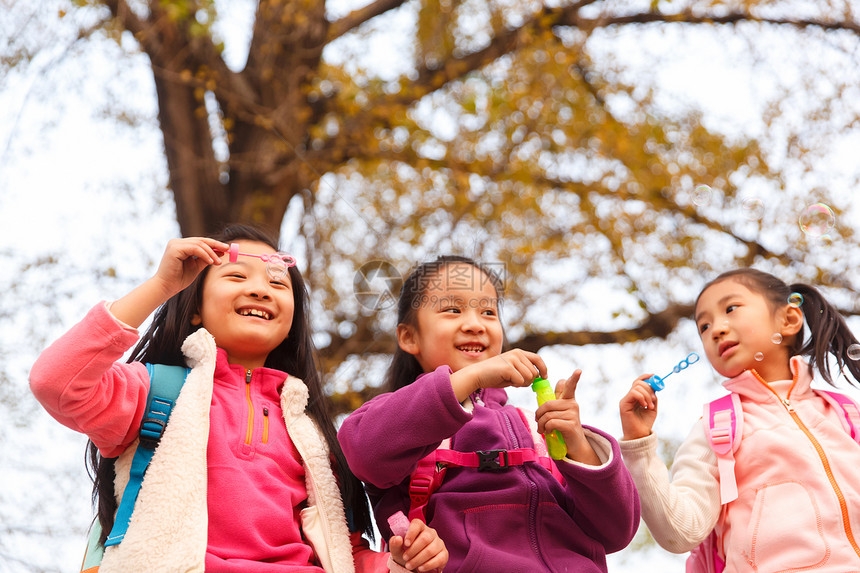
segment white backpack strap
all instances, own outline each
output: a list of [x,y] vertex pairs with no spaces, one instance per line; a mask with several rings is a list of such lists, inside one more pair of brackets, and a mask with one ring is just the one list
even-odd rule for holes
[[842,413],[840,420],[844,430],[860,445],[860,408],[856,402],[851,398],[844,394],[832,391],[814,389],[815,392],[829,403],[833,408]]
[[734,453],[740,445],[743,429],[743,415],[739,397],[736,393],[732,393],[709,403],[705,404],[703,422],[708,440],[717,457],[720,482],[720,489],[721,503],[724,505],[738,498],[738,494],[734,468],[735,464]]

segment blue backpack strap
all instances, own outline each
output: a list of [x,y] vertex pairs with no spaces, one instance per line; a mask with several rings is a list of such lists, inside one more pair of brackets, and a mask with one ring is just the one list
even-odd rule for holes
[[144,475],[167,424],[173,407],[190,369],[182,367],[157,364],[146,364],[150,379],[150,389],[147,400],[147,404],[141,424],[139,435],[139,443],[132,460],[129,478],[116,514],[114,526],[105,542],[105,547],[116,545],[121,542],[127,530],[137,497],[139,493]]

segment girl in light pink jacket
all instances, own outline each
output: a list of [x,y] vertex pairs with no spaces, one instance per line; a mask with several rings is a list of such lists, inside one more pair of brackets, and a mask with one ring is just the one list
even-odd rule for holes
[[[307,312],[307,295],[302,278],[290,257],[278,253],[274,241],[256,229],[238,226],[229,228],[217,238],[191,238],[170,240],[155,276],[112,304],[98,304],[82,321],[43,352],[31,371],[31,389],[48,412],[64,425],[88,435],[97,453],[96,493],[103,538],[112,530],[118,498],[126,485],[151,382],[145,362],[191,367],[147,472],[122,542],[106,548],[100,571],[201,571],[274,573],[426,571],[442,568],[448,556],[436,532],[415,519],[404,536],[389,539],[391,555],[372,552],[360,534],[371,531],[370,515],[361,484],[348,469],[336,439],[316,365]],[[139,338],[136,329],[158,308],[151,325],[125,363],[120,359]]]
[[[843,573],[860,569],[860,447],[843,423],[847,413],[810,387],[814,368],[832,385],[831,359],[854,386],[860,378],[859,345],[841,316],[814,287],[802,284],[788,285],[771,275],[750,268],[726,272],[705,286],[696,303],[695,318],[706,357],[717,372],[729,379],[722,385],[739,397],[743,423],[733,471],[737,486],[736,499],[721,499],[721,488],[733,473],[721,484],[717,456],[708,441],[710,422],[699,420],[676,454],[671,474],[656,453],[657,437],[652,431],[659,404],[646,375],[640,376],[619,404],[624,437],[620,449],[639,490],[643,517],[657,543],[676,554],[693,550],[715,530],[717,555],[725,562],[725,571],[807,571]],[[804,339],[804,320],[810,329]],[[800,357],[809,356],[809,365]]]

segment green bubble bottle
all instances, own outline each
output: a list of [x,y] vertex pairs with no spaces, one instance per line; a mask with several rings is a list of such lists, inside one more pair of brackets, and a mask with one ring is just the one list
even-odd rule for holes
[[[550,457],[557,460],[562,459],[567,455],[567,448],[563,438],[556,429],[549,434],[545,435],[547,447]],[[537,397],[538,407],[548,401],[556,399],[555,393],[547,379],[538,376],[533,382],[531,386],[532,390],[536,393]]]

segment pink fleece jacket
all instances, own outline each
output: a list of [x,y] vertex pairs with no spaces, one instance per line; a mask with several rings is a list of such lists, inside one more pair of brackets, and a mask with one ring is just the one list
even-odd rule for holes
[[[313,549],[303,540],[299,512],[308,499],[303,461],[286,429],[279,395],[287,374],[266,367],[248,371],[228,363],[225,351],[217,349],[206,452],[206,481],[208,525],[205,565],[207,571],[280,572],[323,572],[315,563]],[[115,320],[103,303],[98,305],[78,324],[41,354],[30,374],[32,392],[52,416],[65,425],[89,436],[105,457],[117,457],[136,440],[146,401],[150,381],[144,364],[118,362],[138,337],[136,331]],[[388,571],[386,554],[363,555],[360,536],[352,536],[353,553],[362,553],[355,561],[368,571]]]

